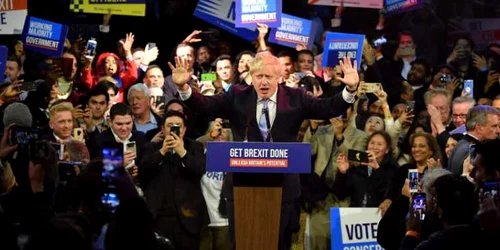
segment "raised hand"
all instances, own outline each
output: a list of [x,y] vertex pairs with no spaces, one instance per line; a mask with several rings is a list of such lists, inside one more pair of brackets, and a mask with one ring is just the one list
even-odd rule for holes
[[126,34],[126,37],[125,42],[124,42],[120,40],[120,42],[122,45],[125,52],[130,52],[134,41],[134,37],[133,33],[128,33],[130,34]]
[[169,66],[172,71],[172,79],[177,88],[181,90],[186,90],[187,82],[190,80],[191,76],[190,72],[187,70],[189,66],[188,65],[187,60],[183,59],[179,57],[175,57],[175,68],[169,61],[168,64]]
[[354,60],[354,64],[351,63],[351,59],[348,57],[344,57],[344,59],[340,61],[339,60],[340,66],[340,67],[344,75],[344,77],[342,77],[336,76],[336,79],[342,82],[347,85],[348,89],[353,90],[355,90],[359,81],[359,75],[357,69],[357,62],[358,61]]
[[182,43],[189,44],[197,42],[201,42],[203,40],[195,37],[202,33],[202,31],[200,30],[194,30],[193,32],[184,39]]
[[268,25],[264,24],[262,24],[258,23],[257,25],[257,29],[259,33],[258,38],[260,39],[264,39],[267,34],[269,29]]

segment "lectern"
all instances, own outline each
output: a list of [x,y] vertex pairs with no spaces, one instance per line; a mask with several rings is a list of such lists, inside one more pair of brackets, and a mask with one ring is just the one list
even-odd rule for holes
[[311,169],[311,146],[307,143],[271,143],[249,142],[207,142],[207,171],[233,173],[233,186],[235,227],[235,236],[236,250],[254,250],[258,249],[273,250],[277,249],[278,245],[283,185],[284,175],[291,174],[310,173]]

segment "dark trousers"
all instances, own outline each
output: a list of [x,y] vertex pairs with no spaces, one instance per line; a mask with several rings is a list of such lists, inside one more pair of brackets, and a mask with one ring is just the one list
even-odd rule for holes
[[[280,226],[279,233],[279,237],[278,250],[289,250],[291,247],[292,234],[298,231],[300,227],[300,205],[298,201],[291,202],[283,202],[281,208]],[[235,250],[235,236],[234,221],[234,201],[230,200],[227,200],[227,207],[229,223],[229,235],[231,244]]]
[[206,226],[202,231],[201,236],[201,241],[200,250],[231,250],[232,248],[230,244],[229,235],[229,226],[211,227]]
[[155,232],[171,241],[175,247],[176,250],[199,250],[200,240],[200,234],[195,234],[189,233],[183,226],[177,217],[173,216],[166,217],[160,217],[156,218],[155,225]]

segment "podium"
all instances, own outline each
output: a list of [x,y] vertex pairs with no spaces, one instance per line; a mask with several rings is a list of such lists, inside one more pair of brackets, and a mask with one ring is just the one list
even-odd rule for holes
[[235,245],[237,250],[253,250],[260,249],[273,250],[278,249],[282,196],[285,175],[290,174],[311,173],[311,147],[309,143],[271,143],[249,142],[207,142],[207,171],[232,173],[233,182]]

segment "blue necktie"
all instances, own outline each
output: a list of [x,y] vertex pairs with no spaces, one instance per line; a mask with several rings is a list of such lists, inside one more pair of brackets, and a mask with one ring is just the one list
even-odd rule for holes
[[268,112],[268,104],[269,100],[262,100],[263,108],[262,106],[262,111],[259,122],[259,128],[261,133],[264,140],[267,140],[268,134],[267,120],[266,117],[265,113]]

